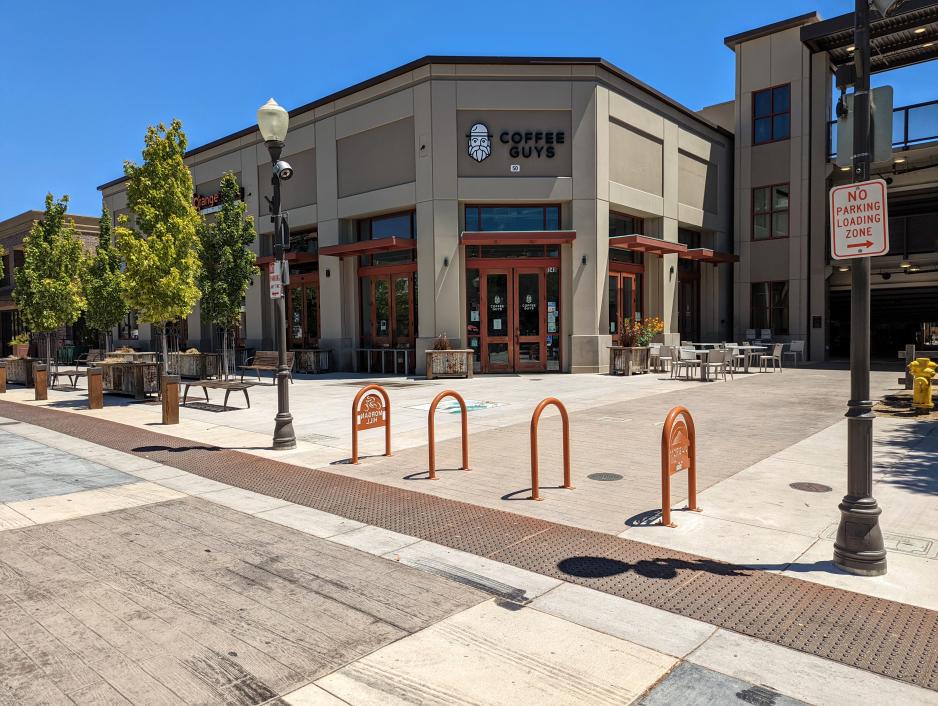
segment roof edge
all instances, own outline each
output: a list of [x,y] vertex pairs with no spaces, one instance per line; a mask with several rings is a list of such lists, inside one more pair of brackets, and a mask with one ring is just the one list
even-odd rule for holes
[[727,48],[734,49],[739,44],[789,29],[822,21],[820,16],[815,10],[807,13],[725,37],[723,42]]
[[[597,66],[604,69],[640,89],[651,94],[690,118],[723,135],[732,138],[733,134],[699,115],[694,111],[636,78],[613,64],[600,57],[520,57],[498,56],[454,56],[428,55],[415,60],[290,110],[288,114],[292,118],[310,111],[316,108],[425,66],[436,64],[481,65],[491,64],[500,65],[565,65]],[[230,141],[247,136],[258,131],[257,125],[253,125],[189,150],[185,153],[185,157],[193,156]],[[122,176],[97,186],[97,190],[101,191],[126,181],[127,176]]]

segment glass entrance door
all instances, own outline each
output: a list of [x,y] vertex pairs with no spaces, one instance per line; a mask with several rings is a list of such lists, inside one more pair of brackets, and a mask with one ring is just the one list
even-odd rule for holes
[[621,333],[622,324],[626,320],[632,320],[638,316],[638,301],[639,287],[636,273],[612,272],[609,276],[608,304],[609,308],[609,332],[616,340]]
[[542,372],[546,370],[548,356],[546,291],[545,272],[543,268],[514,268],[501,270],[489,269],[482,271],[480,293],[483,302],[481,328],[481,359],[483,372],[506,372],[519,371]]
[[413,285],[414,276],[412,272],[362,276],[362,338],[367,345],[378,347],[411,348],[415,346],[415,307]]
[[290,343],[292,348],[301,349],[316,348],[319,342],[320,334],[319,320],[320,320],[318,276],[305,275],[297,278],[292,282],[288,290],[288,310]]
[[510,298],[511,271],[490,271],[485,272],[483,297],[485,302],[484,313],[486,320],[483,324],[485,334],[483,356],[483,370],[487,372],[504,372],[513,370],[514,349],[512,332],[514,328],[513,313]]
[[545,277],[543,269],[514,270],[514,309],[516,316],[514,361],[516,371],[546,371],[546,307],[544,303],[545,288],[544,283]]

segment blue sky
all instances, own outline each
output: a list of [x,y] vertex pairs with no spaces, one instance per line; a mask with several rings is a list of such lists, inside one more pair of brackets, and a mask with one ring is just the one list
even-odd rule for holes
[[[96,215],[101,207],[97,185],[121,175],[123,159],[139,160],[146,125],[180,117],[193,147],[254,124],[256,108],[272,96],[289,109],[427,54],[601,56],[693,109],[733,98],[733,54],[721,42],[725,36],[816,9],[825,19],[851,10],[852,0],[790,0],[774,3],[745,0],[695,0],[649,3],[632,0],[584,2],[481,0],[470,2],[250,2],[196,3],[40,0],[4,3],[4,25],[11,28],[0,48],[0,220],[42,205],[45,192],[71,195],[71,212]],[[889,76],[896,88],[896,106],[938,98],[938,61]],[[267,15],[268,8],[278,8],[275,18]]]

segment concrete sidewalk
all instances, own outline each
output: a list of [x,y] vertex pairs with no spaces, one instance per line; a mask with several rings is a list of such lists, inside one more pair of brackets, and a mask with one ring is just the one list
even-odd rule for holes
[[[0,501],[12,500],[21,528],[0,531],[0,571],[7,577],[0,589],[0,664],[0,687],[17,703],[85,703],[124,699],[133,703],[267,703],[324,704],[452,703],[703,703],[848,704],[875,694],[884,702],[938,704],[938,694],[721,629],[617,597],[400,534],[225,485],[39,427],[0,418],[0,448],[32,453],[37,472],[27,484],[0,485]],[[64,486],[48,484],[52,475],[56,484],[86,484],[91,477],[96,487],[52,496]],[[365,632],[355,623],[362,610],[382,618]],[[30,515],[24,502],[44,504],[44,512]],[[152,488],[146,497],[128,491],[135,486]],[[27,632],[23,608],[29,606],[32,626]]]

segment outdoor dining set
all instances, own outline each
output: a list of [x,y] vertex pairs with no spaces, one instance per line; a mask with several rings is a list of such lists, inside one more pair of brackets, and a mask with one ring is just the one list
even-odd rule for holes
[[659,372],[670,372],[670,377],[691,379],[697,376],[702,381],[732,376],[737,372],[749,373],[757,365],[760,372],[775,371],[781,372],[784,360],[790,357],[797,366],[799,357],[804,356],[804,341],[793,341],[787,344],[778,342],[771,343],[755,342],[738,343],[728,342],[714,343],[683,341],[678,347],[652,343],[649,352],[649,369]]

